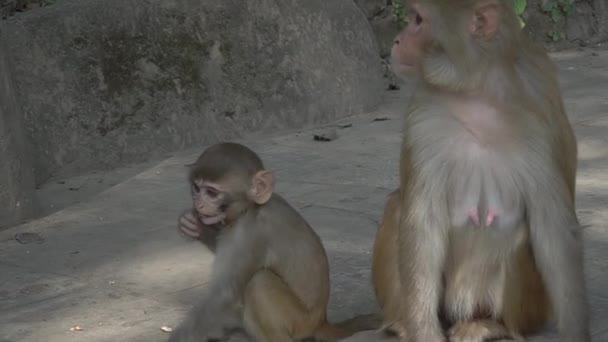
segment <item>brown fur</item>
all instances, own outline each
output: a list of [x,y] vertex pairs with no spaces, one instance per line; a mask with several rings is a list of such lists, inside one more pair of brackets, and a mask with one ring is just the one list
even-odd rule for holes
[[[362,316],[331,325],[325,317],[329,298],[329,268],[326,253],[319,237],[300,214],[286,201],[273,191],[273,175],[265,169],[259,157],[245,146],[232,143],[213,145],[191,166],[191,179],[194,208],[188,210],[180,217],[179,228],[182,233],[207,243],[216,254],[210,284],[203,300],[169,338],[173,342],[225,341],[236,339],[231,332],[247,331],[246,337],[239,335],[239,340],[248,339],[260,342],[275,342],[292,341],[310,336],[321,338],[326,341],[333,341],[362,330],[374,329],[380,325],[380,319],[373,316]],[[203,221],[214,222],[207,226]]]
[[400,216],[399,197],[399,189],[390,194],[385,207],[383,219],[378,229],[374,243],[372,261],[372,279],[376,297],[381,308],[385,323],[384,327],[399,333],[404,331],[404,327],[399,326],[399,301],[395,298],[399,298],[402,292],[399,278],[398,263],[398,246],[395,237],[398,236],[398,225]]
[[396,72],[416,74],[420,81],[407,108],[400,162],[400,190],[390,195],[374,246],[373,279],[378,300],[385,316],[385,325],[393,327],[409,342],[437,342],[445,340],[441,323],[447,323],[449,341],[457,342],[509,337],[517,339],[540,330],[554,314],[563,341],[590,341],[579,224],[574,209],[575,180],[577,164],[576,140],[564,109],[554,65],[543,50],[535,46],[522,34],[510,0],[424,0],[412,2],[410,24],[396,39],[392,54]]

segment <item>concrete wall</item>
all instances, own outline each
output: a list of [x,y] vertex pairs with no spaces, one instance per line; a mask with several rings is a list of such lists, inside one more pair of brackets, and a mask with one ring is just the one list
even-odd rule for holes
[[6,47],[3,43],[4,32],[0,29],[0,228],[17,223],[31,214],[34,188],[34,178],[30,164],[31,154],[27,147],[25,138],[22,129],[22,113],[15,99],[14,87],[10,75],[11,68],[5,55]]
[[378,104],[383,87],[381,63],[378,57],[376,40],[365,17],[352,0],[221,0],[61,0],[52,5],[21,13],[0,22],[10,61],[15,95],[22,110],[25,139],[34,147],[28,155],[34,171],[36,185],[53,176],[68,176],[98,169],[107,169],[160,156],[167,152],[237,137],[250,132],[261,132],[319,124],[373,109]]
[[64,0],[54,5],[27,12],[6,21],[7,39],[15,69],[16,88],[24,110],[27,135],[38,147],[33,153],[38,183],[55,173],[74,173],[97,168],[108,168],[128,162],[140,161],[169,151],[237,136],[246,132],[272,130],[320,123],[371,109],[377,104],[382,86],[380,65],[375,41],[365,17],[351,0],[224,0],[220,1],[182,0]]

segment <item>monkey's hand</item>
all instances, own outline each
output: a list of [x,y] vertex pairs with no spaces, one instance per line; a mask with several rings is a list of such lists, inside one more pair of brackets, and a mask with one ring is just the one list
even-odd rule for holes
[[180,233],[186,237],[193,239],[198,239],[202,235],[203,227],[192,209],[184,211],[178,220],[178,229]]
[[217,235],[217,231],[213,228],[211,226],[205,225],[201,222],[195,210],[189,209],[182,213],[178,221],[178,229],[181,234],[186,237],[190,239],[199,240],[205,240],[214,239]]

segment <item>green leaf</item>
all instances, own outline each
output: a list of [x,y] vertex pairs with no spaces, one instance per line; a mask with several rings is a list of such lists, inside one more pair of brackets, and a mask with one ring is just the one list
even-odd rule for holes
[[557,3],[553,1],[549,0],[550,1],[545,2],[542,7],[543,11],[547,12],[551,12],[552,11],[556,8],[557,8]]
[[563,10],[567,15],[571,15],[574,11],[575,10],[575,6],[574,3],[568,3],[570,4],[563,5]]
[[557,22],[561,19],[562,15],[559,9],[559,8],[555,7],[551,12],[551,20],[552,18],[553,22]]
[[517,14],[520,15],[524,12],[527,6],[527,0],[514,0],[514,7]]
[[561,36],[560,34],[556,34],[554,37],[554,42],[560,41],[561,40]]
[[547,34],[551,39],[554,42],[556,42],[562,39],[562,36],[560,32],[556,31],[551,31],[547,32]]
[[525,23],[521,17],[518,17],[520,24],[520,28],[524,28],[526,24]]

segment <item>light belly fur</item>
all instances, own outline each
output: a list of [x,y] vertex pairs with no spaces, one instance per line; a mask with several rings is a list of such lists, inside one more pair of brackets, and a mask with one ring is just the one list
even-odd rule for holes
[[527,242],[527,228],[520,224],[517,228],[508,232],[492,230],[488,228],[466,227],[452,230],[450,234],[450,245],[447,257],[444,275],[447,286],[444,290],[444,301],[447,317],[454,321],[481,318],[499,318],[503,305],[505,279],[509,268],[507,261],[511,259],[508,255],[512,255]]

